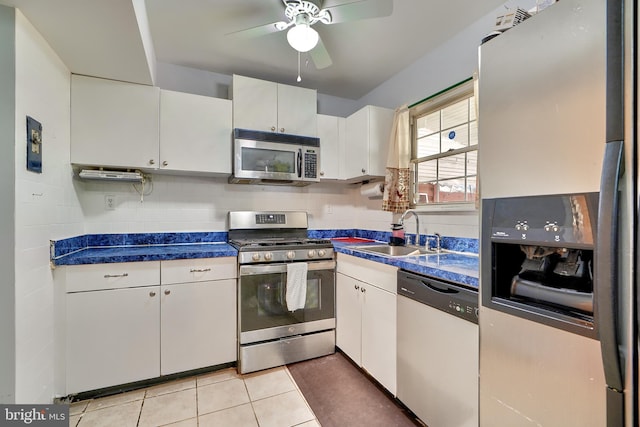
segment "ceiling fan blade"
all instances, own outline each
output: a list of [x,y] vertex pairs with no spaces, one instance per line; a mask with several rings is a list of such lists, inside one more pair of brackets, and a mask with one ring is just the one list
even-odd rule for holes
[[391,15],[393,11],[393,0],[360,0],[323,9],[330,12],[332,18],[330,23],[339,23],[357,20],[381,17],[383,17]]
[[321,37],[317,44],[309,53],[315,65],[316,69],[323,69],[328,67],[332,65],[332,61],[330,56],[326,48],[323,43]]
[[287,28],[292,24],[283,22],[275,22],[250,28],[229,33],[226,34],[226,36],[234,37],[240,39],[246,39],[258,37],[277,32],[281,31],[286,28]]

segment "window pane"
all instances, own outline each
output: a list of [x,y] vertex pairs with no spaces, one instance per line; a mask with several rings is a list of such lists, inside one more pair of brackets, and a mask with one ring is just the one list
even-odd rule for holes
[[469,136],[469,132],[468,125],[464,123],[464,125],[445,131],[441,133],[441,152],[446,152],[450,150],[454,150],[468,146]]
[[437,177],[436,173],[437,171],[437,160],[432,160],[417,164],[417,179],[416,188],[417,194],[415,198],[419,203],[431,203],[437,201],[435,198],[436,196],[434,191]]
[[470,121],[473,121],[477,119],[476,114],[476,103],[475,96],[471,96],[469,99],[469,105],[470,109],[469,118]]
[[[461,154],[452,156],[449,156],[439,159],[438,164],[438,178],[441,180],[451,178],[457,178],[465,176],[465,162],[466,152]],[[464,188],[464,183],[462,185]]]
[[440,131],[440,112],[439,111],[422,117],[417,120],[417,134],[418,138],[423,136],[432,134]]
[[477,155],[478,155],[477,151],[471,151],[466,153],[467,159],[467,175],[476,175],[477,173]]
[[474,176],[472,177],[468,177],[467,180],[467,201],[475,201],[476,185],[476,177]]
[[417,165],[418,175],[418,183],[437,181],[437,160],[432,160],[425,162],[420,163]]
[[440,153],[440,145],[439,138],[441,134],[438,133],[428,136],[422,138],[417,141],[417,154],[416,152],[418,158],[436,154]]
[[459,202],[466,201],[465,182],[464,178],[440,181],[438,187],[438,202]]
[[469,145],[477,145],[478,143],[478,136],[477,121],[472,121],[474,122],[469,123]]
[[468,98],[464,100],[442,109],[442,129],[447,129],[465,123],[469,120],[469,103]]

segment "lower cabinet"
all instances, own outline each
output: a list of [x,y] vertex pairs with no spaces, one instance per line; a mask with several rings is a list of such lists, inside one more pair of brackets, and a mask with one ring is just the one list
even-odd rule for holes
[[66,300],[67,322],[67,344],[66,348],[67,382],[67,393],[69,394],[156,377],[160,371],[160,332],[158,321],[160,314],[160,286],[145,287],[93,291],[67,294]]
[[161,364],[160,373],[164,375],[235,361],[237,352],[236,343],[236,282],[234,278],[224,280],[197,282],[169,285],[163,285],[161,293],[161,319],[160,323],[161,337]]
[[72,394],[235,361],[236,355],[236,257],[222,258],[86,265],[62,267],[66,288],[66,393]]
[[338,254],[336,296],[336,344],[343,352],[366,371],[390,392],[396,394],[396,279],[397,268],[344,254]]

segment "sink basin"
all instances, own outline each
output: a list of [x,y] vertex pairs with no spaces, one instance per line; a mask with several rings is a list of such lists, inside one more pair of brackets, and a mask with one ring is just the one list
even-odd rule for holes
[[357,250],[364,252],[374,253],[380,255],[392,257],[414,256],[428,254],[433,254],[437,252],[422,247],[412,246],[402,246],[380,245],[370,245],[368,246],[364,246],[356,247]]

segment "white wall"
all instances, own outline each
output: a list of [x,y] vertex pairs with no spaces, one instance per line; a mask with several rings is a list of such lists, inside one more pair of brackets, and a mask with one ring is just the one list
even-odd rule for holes
[[[227,229],[227,212],[231,210],[303,210],[309,213],[309,227],[313,229],[357,228],[387,230],[391,221],[391,213],[381,211],[381,201],[370,201],[361,197],[357,185],[323,183],[300,187],[227,184],[226,179],[165,175],[152,175],[152,184],[147,185],[142,203],[139,185],[120,183],[76,182],[77,191],[85,217],[85,233],[117,233],[195,231],[222,231]],[[105,210],[104,199],[107,194],[116,196],[116,210]]]
[[15,259],[14,246],[15,242],[14,227],[14,155],[15,117],[15,70],[14,66],[15,50],[15,16],[14,9],[0,5],[0,77],[0,145],[0,237],[0,270],[2,274],[0,281],[0,403],[15,403],[15,309],[14,305],[15,293],[14,279],[15,275]]
[[[69,162],[70,132],[70,72],[46,42],[20,12],[16,10],[16,49],[15,68],[16,72],[15,129],[15,263],[16,403],[49,403],[54,395],[55,348],[54,307],[55,289],[49,262],[49,240],[83,233],[83,216],[72,185]],[[26,170],[26,118],[28,114],[43,125],[43,162],[41,174]]]

